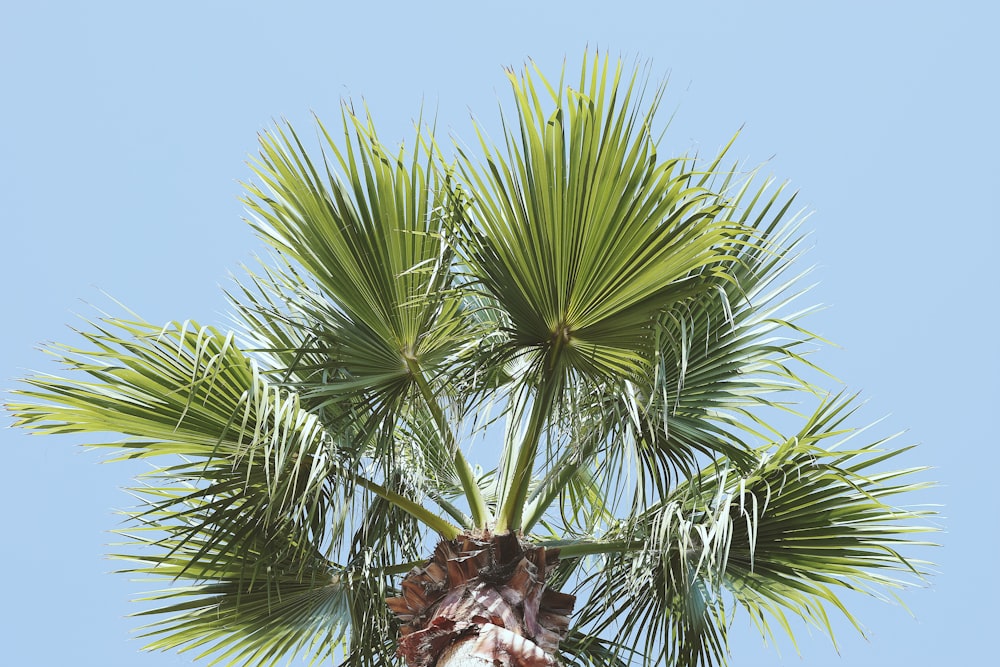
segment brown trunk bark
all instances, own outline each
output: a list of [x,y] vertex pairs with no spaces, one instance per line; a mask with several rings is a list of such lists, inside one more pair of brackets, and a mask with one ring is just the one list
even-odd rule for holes
[[558,551],[521,543],[517,535],[508,533],[503,535],[462,535],[454,540],[439,543],[431,560],[423,568],[414,568],[402,582],[402,596],[387,599],[387,604],[402,622],[398,651],[410,667],[458,667],[488,665],[495,667],[553,667],[559,642],[566,633],[575,597],[545,587],[545,579],[558,562]]

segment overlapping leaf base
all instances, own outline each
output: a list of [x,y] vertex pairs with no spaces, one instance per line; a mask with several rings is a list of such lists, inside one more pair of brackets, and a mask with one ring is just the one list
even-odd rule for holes
[[459,535],[455,540],[439,542],[427,566],[412,569],[402,583],[402,596],[387,599],[387,603],[403,624],[400,631],[399,652],[410,667],[433,667],[450,646],[461,642],[463,655],[480,658],[488,664],[510,667],[547,667],[556,664],[555,654],[560,640],[565,637],[576,596],[545,588],[545,580],[559,562],[558,550],[523,543],[515,533],[485,535]]

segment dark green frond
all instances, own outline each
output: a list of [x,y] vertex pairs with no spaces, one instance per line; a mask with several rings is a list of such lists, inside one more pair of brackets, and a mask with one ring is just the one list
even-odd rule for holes
[[[178,581],[149,599],[168,603],[149,613],[175,614],[151,626],[152,648],[204,647],[228,665],[267,664],[292,650],[329,652],[335,648],[316,644],[311,632],[342,642],[343,632],[359,633],[347,624],[361,612],[342,586],[330,584],[331,577],[364,575],[365,586],[384,586],[384,570],[414,558],[428,527],[450,536],[458,531],[419,504],[419,490],[383,485],[362,476],[348,423],[335,436],[299,405],[296,395],[269,383],[252,360],[239,350],[232,338],[206,328],[179,324],[162,330],[145,323],[117,322],[85,335],[93,350],[56,349],[62,361],[84,375],[73,380],[44,376],[28,379],[30,388],[18,392],[22,400],[10,406],[20,424],[42,433],[123,434],[126,440],[98,440],[92,444],[118,449],[120,459],[166,457],[167,462],[143,477],[147,484],[134,490],[145,506],[130,515],[139,527],[129,532],[135,551],[121,556],[147,564],[138,570]],[[411,546],[368,540],[359,546],[345,541],[365,527],[365,507],[376,504],[381,528]],[[383,603],[365,598],[365,614],[389,619]],[[334,565],[335,555],[350,547],[355,560],[347,568]]]
[[620,550],[608,555],[598,572],[585,578],[581,587],[591,590],[591,602],[578,620],[587,632],[598,633],[612,627],[643,653],[646,664],[713,664],[726,661],[726,632],[736,603],[748,610],[763,634],[771,635],[773,622],[792,635],[786,616],[791,613],[833,635],[827,610],[836,609],[860,629],[840,593],[843,589],[877,595],[921,580],[925,566],[907,553],[927,543],[915,537],[932,529],[922,521],[930,512],[902,510],[887,503],[893,496],[918,490],[926,485],[908,480],[918,469],[880,471],[881,465],[904,450],[882,450],[883,440],[854,449],[840,450],[826,441],[833,438],[850,438],[854,432],[841,423],[851,411],[850,399],[823,402],[799,433],[776,446],[758,450],[755,468],[742,475],[724,458],[675,488],[665,501],[626,521],[609,535],[620,541]]
[[462,305],[462,294],[452,289],[452,253],[442,228],[452,206],[430,162],[432,157],[419,139],[408,161],[402,148],[394,154],[379,142],[370,121],[366,125],[345,107],[341,145],[319,124],[325,149],[332,153],[333,163],[314,164],[291,127],[261,137],[261,157],[252,165],[263,186],[249,185],[247,202],[257,232],[282,256],[286,266],[250,276],[255,288],[241,290],[251,298],[238,308],[263,349],[280,362],[273,370],[289,378],[312,410],[349,400],[355,414],[381,428],[380,447],[386,443],[407,403],[414,399],[418,381],[431,382],[447,369],[452,373],[462,350],[478,336]]
[[[782,200],[782,187],[767,197],[767,183],[752,191],[752,175],[726,206],[747,230],[748,243],[740,248],[736,262],[729,267],[732,279],[718,282],[715,290],[670,309],[657,322],[649,375],[618,394],[621,405],[613,410],[628,432],[627,442],[634,443],[634,456],[652,483],[657,497],[665,497],[673,479],[683,479],[695,473],[705,457],[725,456],[738,467],[746,469],[754,458],[751,450],[776,435],[760,420],[768,420],[767,411],[785,411],[790,392],[811,393],[817,391],[804,377],[806,345],[815,338],[794,324],[804,313],[793,310],[792,303],[804,291],[798,275],[786,275],[798,251],[797,220],[783,221],[792,199]],[[755,192],[748,209],[741,209],[746,192]]]
[[[751,475],[728,485],[731,498],[732,541],[727,569],[727,588],[765,632],[768,616],[779,621],[786,610],[832,634],[825,607],[836,609],[862,630],[837,591],[846,589],[880,597],[923,580],[927,573],[927,563],[912,558],[913,547],[930,545],[920,537],[933,530],[925,521],[933,512],[922,509],[902,509],[891,504],[895,496],[919,491],[929,485],[911,478],[923,468],[885,469],[883,465],[909,448],[886,447],[886,439],[851,448],[849,437],[855,434],[842,423],[853,410],[848,400],[838,400],[823,404],[800,434],[765,457]],[[839,448],[824,441],[838,436],[846,440]]]
[[576,468],[592,467],[591,477],[599,478],[603,496],[641,507],[665,497],[677,482],[696,473],[704,462],[722,454],[740,469],[749,470],[756,460],[752,450],[775,435],[761,420],[765,410],[786,411],[785,396],[795,392],[815,392],[801,371],[809,366],[802,358],[811,336],[794,323],[800,315],[790,305],[801,292],[798,275],[785,275],[797,253],[796,220],[783,220],[792,202],[783,200],[781,187],[768,196],[768,184],[751,189],[752,175],[739,188],[726,207],[755,240],[740,248],[731,267],[731,280],[719,280],[716,289],[672,307],[660,316],[651,332],[653,344],[647,363],[649,374],[626,383],[581,378],[564,395],[550,422],[550,441],[544,466],[545,480],[531,498],[526,527],[530,527],[563,487],[574,478]]
[[[253,516],[263,526],[280,528],[306,552],[337,541],[336,522],[332,522],[345,493],[353,492],[349,455],[342,454],[337,442],[315,417],[301,410],[297,397],[267,383],[256,364],[240,351],[231,336],[185,324],[162,329],[143,323],[118,322],[85,335],[95,350],[60,349],[64,363],[89,375],[91,379],[33,378],[28,381],[33,388],[19,393],[35,402],[12,405],[19,423],[41,433],[79,432],[84,433],[118,432],[128,439],[93,443],[121,450],[120,458],[172,457],[172,463],[162,470],[175,479],[195,482],[186,496],[206,503],[204,519],[219,531],[218,539],[203,534],[208,552],[224,543],[238,552],[240,545],[229,541],[246,530],[247,516]],[[177,501],[176,497],[155,503],[158,512]],[[350,443],[351,435],[348,429],[337,436]]]
[[[168,588],[149,593],[140,600],[156,605],[139,614],[165,617],[141,629],[149,650],[177,650],[211,658],[210,664],[271,666],[298,654],[318,662],[343,653],[349,644],[348,634],[356,618],[391,633],[394,628],[378,599],[357,596],[358,589],[384,586],[373,573],[340,568],[317,553],[304,557],[297,548],[275,548],[286,537],[277,533],[237,552],[220,545],[217,532],[202,537],[197,528],[208,508],[207,503],[193,507],[186,526],[164,527],[164,517],[147,513],[140,518],[150,526],[127,532],[131,554],[117,557],[141,563],[126,572],[147,575],[170,584]],[[232,542],[246,542],[245,536],[231,535]],[[176,524],[177,516],[167,516],[165,521]]]

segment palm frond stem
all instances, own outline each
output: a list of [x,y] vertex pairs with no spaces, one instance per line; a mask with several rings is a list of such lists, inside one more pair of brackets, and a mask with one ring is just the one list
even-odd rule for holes
[[[532,475],[532,471],[544,425],[560,384],[558,375],[549,374],[542,382],[534,398],[526,431],[517,453],[517,457],[513,469],[508,471],[501,508],[498,514],[495,532],[500,533],[507,530],[515,531],[522,529],[522,517]],[[554,354],[548,358],[553,361]]]
[[543,540],[535,543],[539,546],[543,546],[547,549],[559,549],[561,559],[570,559],[590,555],[619,553],[640,551],[647,547],[646,542],[639,540],[587,540],[580,539],[576,540]]
[[410,354],[404,355],[408,369],[424,400],[449,451],[453,452],[455,469],[470,507],[472,521],[476,527],[483,528],[490,519],[490,513],[477,483],[471,466],[457,443],[454,434],[434,393],[426,379],[417,359]]
[[375,482],[357,475],[353,480],[357,485],[381,497],[434,530],[446,539],[453,539],[462,532],[459,528],[418,503]]
[[431,489],[426,489],[426,494],[432,500],[444,511],[450,516],[457,521],[462,528],[470,530],[478,526],[471,517],[445,498],[439,493]]
[[543,516],[552,503],[567,486],[572,478],[580,471],[581,467],[591,461],[592,452],[567,451],[558,460],[556,464],[552,466],[549,474],[538,486],[527,501],[521,523],[521,529],[527,534]]

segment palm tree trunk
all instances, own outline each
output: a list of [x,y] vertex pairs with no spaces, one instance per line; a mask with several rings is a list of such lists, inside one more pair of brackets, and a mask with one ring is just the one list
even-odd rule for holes
[[402,622],[398,651],[410,667],[475,667],[481,665],[508,667],[553,667],[559,642],[565,635],[576,597],[545,587],[546,578],[558,563],[558,550],[523,544],[516,534],[506,533],[494,536],[487,533],[480,535],[460,535],[454,540],[440,542],[427,566],[412,569],[402,583],[402,596],[387,599],[387,604]]
[[471,639],[466,639],[452,645],[443,652],[437,662],[437,667],[479,667],[485,665],[491,667],[494,665],[493,661],[480,655],[476,651],[476,643]]

